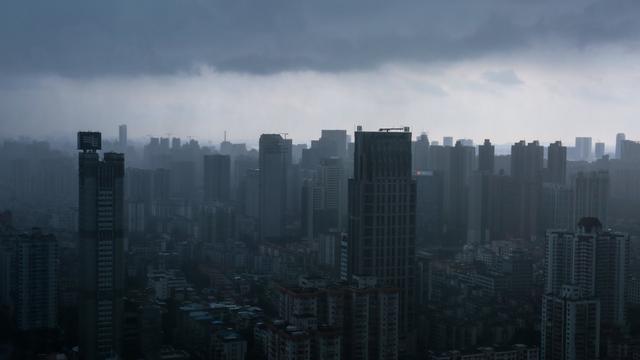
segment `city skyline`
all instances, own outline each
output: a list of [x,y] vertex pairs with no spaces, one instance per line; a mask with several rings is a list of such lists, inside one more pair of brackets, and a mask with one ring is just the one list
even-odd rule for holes
[[640,360],[640,138],[640,0],[446,0],[206,0],[8,1],[0,6],[0,360],[501,360]]

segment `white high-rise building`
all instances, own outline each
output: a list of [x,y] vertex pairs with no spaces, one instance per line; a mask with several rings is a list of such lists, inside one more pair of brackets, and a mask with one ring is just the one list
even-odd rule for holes
[[611,325],[622,325],[625,321],[625,291],[628,275],[630,244],[628,235],[610,231],[603,231],[601,223],[595,218],[584,218],[579,221],[577,232],[555,231],[547,232],[547,241],[545,261],[545,292],[549,294],[558,295],[564,285],[573,285],[579,287],[583,296],[596,298],[600,301],[602,322]]

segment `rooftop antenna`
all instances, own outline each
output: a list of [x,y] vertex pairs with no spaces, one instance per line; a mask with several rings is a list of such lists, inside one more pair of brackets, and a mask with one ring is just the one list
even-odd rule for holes
[[227,132],[225,129],[224,134],[224,142],[227,142]]

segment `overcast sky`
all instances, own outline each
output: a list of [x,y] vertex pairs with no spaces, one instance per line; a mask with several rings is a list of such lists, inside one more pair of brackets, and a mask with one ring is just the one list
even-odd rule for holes
[[286,132],[299,143],[318,137],[321,128],[341,128],[351,130],[358,124],[368,128],[409,125],[415,133],[426,131],[433,140],[447,135],[478,140],[488,137],[499,143],[523,139],[547,142],[558,138],[572,143],[574,136],[591,136],[611,144],[617,132],[626,132],[629,138],[640,138],[640,0],[442,0],[383,0],[161,0],[57,1],[5,0],[0,6],[0,136],[63,137],[82,129],[101,130],[107,138],[116,135],[118,123],[127,123],[131,138],[169,135],[217,141],[227,129],[231,140],[254,142],[263,132]]

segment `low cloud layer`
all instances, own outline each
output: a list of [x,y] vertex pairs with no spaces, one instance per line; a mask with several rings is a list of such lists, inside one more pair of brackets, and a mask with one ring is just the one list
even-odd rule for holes
[[317,137],[322,128],[340,128],[352,131],[358,124],[368,129],[409,125],[415,133],[426,131],[435,140],[447,135],[479,141],[486,137],[503,144],[520,139],[548,141],[559,139],[571,143],[574,136],[590,136],[611,144],[616,132],[625,130],[631,139],[640,136],[636,124],[640,113],[635,100],[639,75],[640,69],[635,55],[611,54],[625,72],[613,71],[608,56],[571,66],[527,63],[528,57],[512,60],[487,59],[440,66],[416,65],[388,65],[372,71],[329,73],[313,71],[287,71],[267,75],[222,72],[205,66],[192,73],[91,79],[54,76],[33,78],[0,88],[0,116],[8,120],[0,128],[4,134],[29,134],[35,137],[54,136],[71,136],[79,129],[101,130],[107,138],[116,136],[117,124],[128,123],[131,138],[144,139],[150,135],[192,137],[206,144],[209,140],[220,141],[225,130],[231,139],[255,145],[260,133],[286,132],[298,143]]
[[640,39],[640,2],[632,0],[575,0],[553,1],[489,0],[477,1],[459,0],[437,1],[409,0],[390,1],[376,0],[286,0],[264,1],[240,0],[123,0],[97,1],[75,0],[52,1],[9,0],[4,2],[0,13],[0,73],[7,75],[38,73],[50,73],[68,76],[171,73],[190,70],[195,66],[205,65],[224,71],[263,73],[293,70],[339,71],[362,70],[390,63],[465,60],[481,56],[520,51],[540,43],[573,48],[582,48],[612,43],[632,44]]
[[633,138],[640,112],[636,99],[640,77],[640,2],[633,0],[481,0],[422,1],[343,0],[122,0],[100,1],[73,0],[51,1],[7,0],[0,6],[0,137],[30,136],[70,136],[79,129],[96,129],[114,135],[117,124],[128,123],[132,138],[169,134],[218,141],[226,129],[234,140],[253,142],[264,132],[287,132],[300,143],[316,137],[322,127],[351,129],[358,124],[371,128],[409,124],[416,132],[426,130],[434,139],[444,135],[509,142],[520,138],[571,141],[574,136],[590,136],[607,141],[621,130]]

